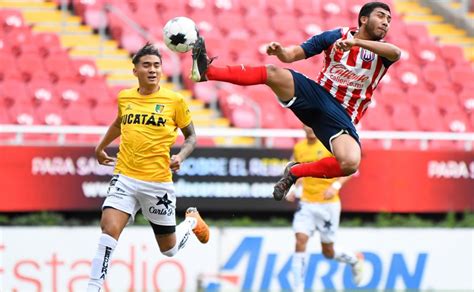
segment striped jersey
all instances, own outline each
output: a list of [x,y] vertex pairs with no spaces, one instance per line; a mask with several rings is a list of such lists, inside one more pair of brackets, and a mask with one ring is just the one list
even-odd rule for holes
[[370,51],[354,45],[350,50],[345,52],[336,50],[334,43],[339,39],[352,39],[358,28],[343,27],[338,29],[323,32],[310,38],[301,45],[305,53],[306,58],[319,54],[324,51],[324,65],[318,76],[316,81],[330,93],[345,109],[354,124],[357,124],[367,109],[373,97],[373,92],[389,67],[393,62]]

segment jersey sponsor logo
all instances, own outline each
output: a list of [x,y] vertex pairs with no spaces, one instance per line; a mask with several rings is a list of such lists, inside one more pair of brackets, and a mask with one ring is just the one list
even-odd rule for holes
[[372,52],[368,50],[362,48],[361,51],[361,57],[363,61],[370,62],[374,60],[375,58],[375,54]]
[[132,106],[129,104],[128,104],[125,110],[125,111],[132,110]]
[[369,76],[363,74],[359,75],[349,70],[342,64],[336,64],[331,66],[328,72],[330,76],[330,79],[341,84],[359,89],[363,88],[364,83],[369,80]]
[[123,116],[122,117],[122,125],[133,124],[151,125],[160,127],[160,126],[164,127],[166,124],[167,120],[162,117],[158,117],[153,114],[138,114],[130,113],[132,114],[127,114]]

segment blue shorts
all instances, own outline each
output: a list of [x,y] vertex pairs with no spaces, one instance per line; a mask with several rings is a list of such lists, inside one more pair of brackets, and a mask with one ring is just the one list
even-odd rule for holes
[[360,146],[359,137],[354,125],[346,111],[331,94],[318,84],[301,73],[288,69],[292,73],[295,87],[295,98],[283,105],[291,109],[298,118],[306,125],[312,128],[315,134],[328,150],[332,152],[331,140],[344,133],[348,134],[354,138]]

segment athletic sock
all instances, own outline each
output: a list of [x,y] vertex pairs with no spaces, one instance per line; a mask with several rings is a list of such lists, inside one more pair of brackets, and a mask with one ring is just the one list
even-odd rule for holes
[[197,223],[196,219],[191,217],[187,217],[186,219],[179,224],[176,228],[176,245],[172,248],[166,251],[162,252],[162,254],[167,255],[165,256],[171,257],[177,254],[180,249],[184,248],[188,240],[193,228],[195,227]]
[[101,290],[105,279],[111,258],[113,252],[117,244],[117,240],[107,234],[102,233],[100,237],[97,251],[95,256],[92,260],[90,277],[87,290],[88,292],[97,291]]
[[294,291],[303,290],[304,288],[304,279],[306,264],[306,253],[304,252],[295,252],[293,255],[292,262],[292,266],[291,266],[293,278],[293,289]]
[[266,66],[249,66],[243,65],[231,66],[219,67],[210,65],[206,73],[207,80],[223,81],[228,82],[239,85],[250,85],[265,84],[267,79],[267,75]]
[[291,168],[290,172],[297,177],[308,177],[327,178],[331,178],[345,176],[338,162],[335,157],[327,157],[320,160],[313,162],[305,163],[301,163],[296,165]]

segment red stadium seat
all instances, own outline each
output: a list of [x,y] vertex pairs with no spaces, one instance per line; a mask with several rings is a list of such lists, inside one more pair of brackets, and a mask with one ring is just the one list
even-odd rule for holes
[[374,108],[367,111],[364,117],[361,122],[363,128],[369,130],[383,130],[387,131],[393,129],[392,121],[391,121],[389,113],[384,106],[378,106]]
[[29,83],[28,82],[27,88],[31,99],[38,103],[59,103],[59,99],[58,99],[54,88],[52,84],[43,80],[39,80],[41,81],[33,81]]
[[58,104],[50,103],[42,103],[40,106],[35,109],[35,114],[36,120],[38,124],[51,125],[58,126],[56,125],[61,125],[63,122],[63,111],[62,107]]
[[297,129],[301,129],[303,124],[295,115],[290,109],[285,109],[287,108],[283,109],[283,126],[282,124],[281,128],[288,128]]
[[426,64],[422,69],[422,73],[425,81],[429,86],[431,90],[435,90],[437,88],[446,87],[451,86],[451,81],[447,73],[447,69],[444,65],[436,64]]
[[[459,95],[459,100],[461,104],[467,112],[471,112],[471,116],[474,111],[474,92],[470,90],[463,90]],[[474,124],[474,123],[472,124],[473,126]]]
[[194,94],[194,95],[197,99],[202,101],[208,104],[217,100],[217,95],[218,93],[216,88],[214,84],[207,82],[204,82],[200,83],[196,83],[193,90]]
[[472,125],[470,125],[466,115],[464,112],[456,112],[458,113],[452,112],[454,113],[450,113],[446,114],[445,118],[444,118],[450,131],[453,132],[457,132],[461,133],[468,132],[472,131]]
[[110,125],[116,119],[118,115],[118,111],[117,106],[116,106],[112,104],[100,104],[102,105],[97,105],[92,111],[92,117],[95,125],[99,125],[106,126]]
[[63,120],[63,124],[68,125],[93,125],[96,123],[95,122],[92,116],[91,110],[89,106],[85,104],[76,104],[68,106],[64,109]]
[[232,111],[230,118],[231,122],[234,127],[241,128],[256,128],[258,124],[257,118],[254,111],[251,108],[245,107],[241,108],[237,108]]
[[9,117],[11,121],[15,124],[24,125],[32,125],[36,123],[35,118],[35,114],[32,107],[31,103],[27,102],[15,102],[15,104],[10,108],[9,109]]
[[449,67],[453,67],[466,64],[467,63],[465,59],[464,58],[464,54],[463,50],[460,46],[454,45],[446,45],[441,47],[440,52],[442,57],[445,61],[448,66]]
[[436,96],[431,92],[421,88],[415,87],[410,87],[404,96],[408,97],[408,104],[412,105],[416,109],[418,110],[426,106],[438,106]]
[[61,81],[56,84],[56,91],[61,102],[65,104],[76,103],[86,103],[86,99],[83,93],[82,87],[77,83],[68,81]]
[[452,67],[449,72],[452,81],[456,86],[456,88],[459,92],[463,90],[463,89],[467,89],[474,90],[474,69],[469,65],[460,65],[458,66]]
[[75,59],[71,62],[73,62],[74,72],[78,72],[81,77],[82,78],[86,78],[91,77],[91,78],[95,77],[99,75],[99,71],[94,60],[90,59]]
[[32,100],[29,96],[24,82],[16,80],[12,80],[8,79],[2,83],[2,94],[0,94],[0,98],[4,101],[2,103],[8,106],[10,106],[17,103],[21,104],[25,104],[27,103],[32,104]]
[[411,106],[404,104],[400,104],[395,106],[393,110],[392,119],[393,130],[404,131],[415,131],[419,130],[418,122]]
[[446,131],[447,128],[440,111],[439,108],[433,105],[426,104],[419,108],[418,118],[418,122],[420,130],[425,131]]

